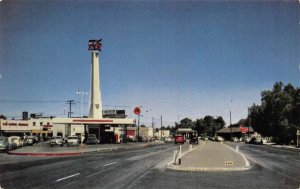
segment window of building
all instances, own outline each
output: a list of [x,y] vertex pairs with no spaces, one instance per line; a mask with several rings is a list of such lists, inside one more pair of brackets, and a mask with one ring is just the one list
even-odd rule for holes
[[33,122],[33,126],[36,126],[36,122]]

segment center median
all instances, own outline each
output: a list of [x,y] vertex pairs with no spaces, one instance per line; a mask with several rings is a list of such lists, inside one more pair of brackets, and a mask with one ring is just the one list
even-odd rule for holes
[[173,170],[182,171],[205,171],[209,172],[224,171],[239,171],[248,170],[250,167],[249,162],[245,158],[245,157],[238,152],[236,152],[225,145],[221,143],[207,141],[209,142],[202,142],[202,145],[187,152],[182,155],[180,164],[173,161],[168,164],[166,168]]

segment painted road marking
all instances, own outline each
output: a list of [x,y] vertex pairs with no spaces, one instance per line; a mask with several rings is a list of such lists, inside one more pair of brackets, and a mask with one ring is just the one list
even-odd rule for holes
[[56,182],[58,182],[66,179],[77,176],[81,173],[77,173],[72,175],[56,180]]
[[107,166],[118,163],[116,162],[113,162],[103,165],[104,167]]
[[233,165],[233,161],[225,161],[225,165],[230,166],[228,165]]
[[126,159],[129,160],[130,160],[138,158],[140,156],[133,156],[133,157]]

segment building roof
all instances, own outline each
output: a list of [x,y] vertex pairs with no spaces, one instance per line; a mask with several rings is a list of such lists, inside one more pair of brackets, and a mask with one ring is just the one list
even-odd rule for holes
[[190,128],[179,128],[177,131],[177,133],[196,133],[198,132]]
[[[219,134],[222,133],[248,133],[248,127],[235,127],[229,128],[231,127],[225,127],[227,128],[223,128],[215,132]],[[249,127],[249,132],[252,132],[250,133],[254,132],[253,128],[251,127]]]

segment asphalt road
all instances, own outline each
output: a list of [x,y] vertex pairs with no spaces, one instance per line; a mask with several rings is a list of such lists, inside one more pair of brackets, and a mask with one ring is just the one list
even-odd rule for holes
[[[121,151],[102,153],[93,153],[75,157],[24,157],[24,163],[21,157],[14,156],[0,155],[1,159],[7,160],[7,163],[1,161],[0,166],[0,186],[5,189],[18,188],[88,188],[107,188],[111,189],[128,188],[146,189],[169,188],[251,188],[291,188],[295,189],[300,187],[300,156],[299,152],[271,148],[267,146],[260,146],[240,144],[240,151],[246,155],[252,167],[249,171],[235,172],[182,172],[165,169],[165,165],[172,160],[173,150],[179,146],[172,144],[166,144],[168,145],[156,146],[126,151]],[[187,149],[189,145],[184,145],[183,150]],[[233,146],[236,144],[230,143],[229,145]]]

